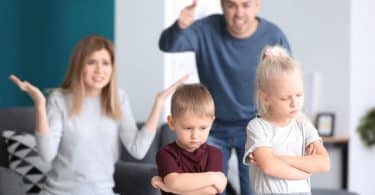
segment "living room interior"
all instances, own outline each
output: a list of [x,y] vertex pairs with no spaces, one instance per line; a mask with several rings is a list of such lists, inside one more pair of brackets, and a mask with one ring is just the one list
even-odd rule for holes
[[[185,73],[193,73],[190,82],[198,82],[194,65],[194,56],[188,53],[175,55],[165,54],[160,51],[157,42],[162,29],[174,22],[181,8],[191,2],[187,0],[142,1],[116,0],[98,0],[90,1],[78,0],[53,1],[41,0],[34,2],[26,2],[19,0],[6,0],[0,2],[0,22],[5,27],[0,34],[4,39],[0,49],[2,54],[0,100],[0,110],[6,110],[17,107],[31,106],[32,102],[7,79],[10,74],[16,74],[45,90],[57,87],[63,80],[71,49],[80,38],[89,34],[100,34],[114,41],[116,47],[118,68],[117,73],[120,87],[125,89],[129,95],[136,119],[140,122],[144,121],[152,104],[155,93],[167,86]],[[364,195],[375,194],[371,178],[375,173],[375,169],[371,167],[375,162],[375,149],[364,145],[357,131],[360,120],[366,112],[375,106],[375,91],[372,86],[375,80],[371,73],[375,73],[375,67],[371,52],[375,39],[371,35],[375,33],[371,18],[375,15],[371,8],[375,7],[375,2],[349,0],[339,1],[311,1],[305,0],[295,1],[289,0],[279,1],[263,0],[260,15],[279,25],[287,36],[291,44],[293,55],[299,60],[306,74],[309,95],[306,110],[314,122],[319,114],[328,113],[334,115],[333,137],[326,138],[331,159],[332,167],[329,173],[314,175],[312,179],[312,188],[318,188],[349,191]],[[220,11],[219,0],[214,1],[202,1],[198,17]],[[173,139],[167,136],[159,135],[164,142]],[[27,123],[26,127],[31,128],[27,132],[32,132],[32,121]],[[147,158],[149,163],[153,163],[151,152]],[[0,124],[9,124],[4,119],[0,118]],[[236,182],[234,178],[232,184],[236,189]],[[168,106],[165,107],[165,116],[168,112]],[[159,146],[162,141],[154,144]],[[146,166],[145,169],[153,169]],[[31,114],[29,109],[26,113]]]

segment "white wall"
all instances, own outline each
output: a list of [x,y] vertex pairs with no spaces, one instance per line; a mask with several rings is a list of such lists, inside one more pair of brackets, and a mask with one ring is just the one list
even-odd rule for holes
[[284,32],[287,36],[290,42],[294,56],[299,60],[305,72],[319,72],[320,79],[318,88],[318,92],[317,111],[328,111],[336,113],[336,121],[335,135],[349,135],[348,124],[349,81],[348,77],[349,73],[349,42],[350,30],[349,0],[332,0],[328,1],[324,0],[298,0],[300,1],[290,0],[277,1],[271,0],[263,0],[260,16],[263,16],[278,25]]
[[[263,0],[260,16],[262,16],[277,24],[284,32],[287,36],[290,42],[293,54],[301,64],[305,73],[317,72],[319,75],[319,82],[317,88],[316,112],[322,112],[326,111],[335,113],[336,117],[335,135],[349,135],[349,90],[350,42],[350,4],[349,0],[332,0],[328,1],[322,0],[301,0],[297,1],[293,0],[274,1],[270,0]],[[342,175],[341,170],[340,154],[338,150],[330,149],[329,152],[333,167],[329,173],[319,174],[312,175],[312,186],[322,188],[340,188]]]
[[349,182],[350,189],[359,193],[362,195],[371,195],[375,194],[374,180],[375,172],[375,149],[374,147],[370,149],[363,146],[356,131],[359,120],[368,109],[375,107],[375,89],[374,87],[375,79],[374,75],[375,71],[374,50],[375,40],[375,28],[373,20],[375,16],[374,7],[375,9],[375,2],[366,0],[352,0],[351,7],[351,11],[352,15],[351,20],[351,65],[350,70],[351,74],[350,81],[350,115],[351,142],[350,149],[350,158],[349,163],[350,167],[349,174],[350,179]]
[[148,114],[151,109],[156,93],[165,87],[163,77],[164,73],[163,64],[163,56],[158,47],[158,39],[164,24],[164,4],[159,1],[141,0],[115,0],[115,41],[117,58],[119,85],[126,90],[130,97],[133,110],[135,117],[138,121],[143,121],[147,119]]
[[[371,18],[375,18],[375,2],[364,0],[336,0],[326,1],[322,0],[314,1],[295,1],[289,0],[279,1],[263,0],[263,6],[262,15],[280,25],[290,40],[295,56],[301,63],[306,71],[321,71],[321,78],[319,106],[323,111],[334,111],[337,116],[337,126],[335,135],[350,135],[349,158],[349,189],[363,195],[370,195],[375,194],[372,178],[375,174],[375,168],[372,168],[375,163],[375,149],[365,148],[359,139],[356,129],[361,116],[369,109],[375,106],[375,91],[372,83],[375,83],[375,62],[372,48],[375,44],[375,27]],[[333,166],[339,160],[334,151],[330,153]],[[334,181],[322,178],[322,185],[336,185]],[[338,169],[334,166],[331,175],[341,175],[336,173]]]

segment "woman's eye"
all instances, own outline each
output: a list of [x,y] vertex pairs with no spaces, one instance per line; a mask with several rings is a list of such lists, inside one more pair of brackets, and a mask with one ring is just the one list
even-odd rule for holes
[[91,65],[96,63],[96,61],[94,60],[88,60],[87,64]]

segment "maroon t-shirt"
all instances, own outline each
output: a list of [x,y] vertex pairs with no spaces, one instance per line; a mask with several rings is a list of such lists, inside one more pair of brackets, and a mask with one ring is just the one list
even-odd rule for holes
[[[189,173],[208,172],[212,171],[214,172],[223,171],[223,166],[222,168],[223,160],[222,152],[218,149],[205,143],[201,145],[198,149],[193,152],[189,152],[182,149],[174,142],[173,142],[159,150],[156,157],[156,161],[158,169],[159,175],[163,178],[170,173]],[[161,191],[163,195],[170,195],[174,193],[168,193]]]

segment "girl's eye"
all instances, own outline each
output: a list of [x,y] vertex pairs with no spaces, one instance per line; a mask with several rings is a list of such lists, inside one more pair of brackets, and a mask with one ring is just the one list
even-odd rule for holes
[[103,64],[104,65],[106,66],[111,65],[108,61],[104,61]]

